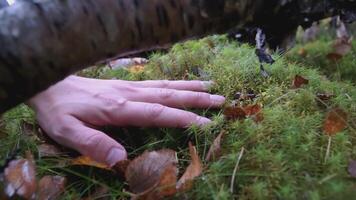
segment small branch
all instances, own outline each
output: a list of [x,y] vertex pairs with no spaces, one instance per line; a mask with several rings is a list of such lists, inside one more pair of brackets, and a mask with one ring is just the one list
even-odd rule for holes
[[331,142],[331,136],[329,136],[328,141],[328,143],[325,157],[324,161],[324,165],[326,163],[328,158],[330,154]]
[[245,149],[243,148],[245,147],[242,147],[237,159],[237,161],[234,169],[233,172],[231,180],[230,192],[233,193],[234,191],[234,184],[235,178],[239,164],[242,157]]

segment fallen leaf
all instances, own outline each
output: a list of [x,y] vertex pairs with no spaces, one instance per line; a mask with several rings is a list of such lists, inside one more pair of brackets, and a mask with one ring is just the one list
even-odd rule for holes
[[4,171],[5,187],[5,193],[9,198],[17,196],[27,199],[33,198],[35,194],[37,186],[36,181],[36,177],[35,166],[33,156],[28,151],[26,159],[20,159],[11,161],[8,166]]
[[55,146],[50,144],[42,144],[37,147],[39,155],[40,158],[47,157],[56,157],[62,155],[60,154],[64,154]]
[[226,131],[221,131],[219,135],[217,136],[213,142],[213,143],[210,148],[205,159],[208,162],[212,160],[214,160],[218,159],[221,155],[221,140],[225,132]]
[[329,53],[326,55],[327,59],[331,60],[329,61],[334,61],[335,62],[341,59],[343,56],[339,54],[335,53]]
[[233,107],[229,107],[225,108],[224,112],[223,113],[226,119],[229,120],[239,120],[244,119],[246,118],[246,114],[243,108],[241,107],[235,106]]
[[251,117],[255,122],[261,122],[263,120],[263,116],[261,111],[262,109],[262,107],[260,105],[256,104],[254,105],[248,105],[244,107],[243,108],[247,116]]
[[178,171],[176,166],[178,162],[175,151],[167,149],[163,149],[158,151],[146,152],[140,156],[131,161],[127,168],[125,175],[127,181],[129,185],[131,191],[135,194],[134,199],[158,199],[165,196],[168,196],[176,192],[175,188],[177,180],[177,175]]
[[38,184],[37,198],[35,199],[42,200],[52,200],[59,199],[60,194],[65,190],[66,179],[65,177],[57,176],[45,176],[43,177],[42,177]]
[[125,175],[125,171],[126,173],[127,168],[131,161],[129,160],[122,160],[118,162],[112,167],[113,170],[121,176],[124,177]]
[[191,158],[191,162],[182,176],[177,183],[176,187],[178,191],[182,192],[190,190],[193,186],[193,180],[197,177],[201,175],[203,169],[201,160],[200,159],[197,153],[195,146],[193,146],[190,142],[189,145],[189,150]]
[[94,167],[107,170],[111,170],[111,167],[106,164],[98,162],[94,160],[89,157],[85,156],[80,156],[72,160],[70,164],[73,165],[75,165],[90,166]]
[[339,37],[341,38],[337,38],[333,44],[333,51],[326,55],[329,60],[336,61],[340,60],[343,56],[347,55],[352,49],[352,47],[351,38],[347,37]]
[[309,80],[304,78],[305,77],[299,76],[301,75],[296,75],[294,79],[292,84],[292,88],[300,88],[302,85],[310,83],[309,82]]
[[337,38],[333,45],[334,51],[334,53],[338,54],[342,56],[344,56],[350,52],[352,48],[352,46],[351,39],[347,37],[340,37],[342,38]]
[[229,107],[224,110],[224,115],[227,120],[241,120],[247,118],[245,117],[249,117],[251,118],[256,122],[261,122],[263,119],[263,115],[261,111],[262,109],[260,105],[256,104],[252,105],[248,105],[243,107],[235,106]]
[[326,134],[330,136],[334,135],[339,132],[346,128],[347,124],[347,113],[340,108],[334,108],[328,113],[326,119],[325,118],[323,129]]
[[349,174],[353,177],[356,178],[356,160],[351,160],[348,166],[348,170]]

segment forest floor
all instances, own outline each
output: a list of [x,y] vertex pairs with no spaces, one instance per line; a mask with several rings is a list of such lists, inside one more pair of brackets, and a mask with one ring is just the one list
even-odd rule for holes
[[[252,47],[227,40],[224,36],[213,36],[176,45],[167,53],[157,53],[151,56],[147,65],[129,69],[122,68],[113,70],[106,66],[92,68],[79,73],[85,76],[108,79],[142,80],[153,79],[187,79],[214,80],[215,84],[211,92],[226,96],[227,102],[223,109],[192,110],[213,120],[213,124],[203,128],[192,127],[186,130],[178,129],[150,129],[103,127],[108,134],[115,134],[128,151],[129,158],[133,158],[148,150],[171,149],[177,152],[180,170],[186,167],[189,163],[188,141],[193,142],[203,163],[203,173],[195,180],[193,188],[187,192],[176,194],[175,199],[353,199],[356,195],[356,178],[350,172],[350,162],[356,159],[356,42],[354,41],[350,52],[337,61],[333,61],[327,58],[327,54],[333,51],[332,46],[334,38],[329,35],[322,35],[316,40],[304,44],[300,42],[285,55],[274,54],[275,64],[265,66],[271,77],[265,78],[260,75],[259,64]],[[128,184],[108,170],[85,166],[76,166],[65,164],[76,156],[74,152],[65,153],[63,149],[54,157],[43,156],[43,152],[38,148],[40,144],[47,143],[36,122],[32,111],[26,105],[21,105],[3,115],[0,124],[0,162],[4,162],[15,150],[18,157],[24,157],[26,151],[31,151],[34,156],[38,180],[45,175],[58,175],[67,178],[66,189],[59,199],[77,199],[91,197],[87,199],[126,199],[130,196]],[[228,107],[236,98],[236,92],[249,97],[237,100],[239,106],[258,105],[261,109],[258,114],[239,119],[229,116]],[[326,116],[336,108],[347,115],[345,126],[335,133],[328,133],[325,127]],[[221,155],[209,162],[204,159],[213,141],[221,131],[225,132],[221,140]],[[295,79],[297,74],[309,82],[296,87]]]

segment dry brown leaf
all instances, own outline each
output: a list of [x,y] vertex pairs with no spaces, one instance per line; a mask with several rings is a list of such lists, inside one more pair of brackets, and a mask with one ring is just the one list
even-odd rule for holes
[[62,153],[56,146],[49,144],[42,144],[37,147],[39,155],[39,157],[56,157],[61,155]]
[[178,171],[176,166],[178,162],[175,151],[167,149],[163,149],[158,151],[146,152],[140,156],[131,161],[127,168],[125,175],[127,181],[130,187],[131,191],[135,194],[134,199],[158,199],[164,196],[168,196],[175,193],[175,187],[177,179],[177,175]]
[[221,140],[225,132],[226,131],[221,131],[219,135],[217,136],[213,142],[213,143],[210,148],[205,159],[208,162],[212,160],[214,160],[218,159],[221,155]]
[[326,134],[330,136],[334,135],[339,132],[346,128],[347,124],[347,113],[340,108],[334,108],[328,113],[326,119],[325,118],[323,129]]
[[347,37],[340,37],[342,38],[337,38],[333,45],[334,51],[334,53],[338,54],[342,56],[344,56],[350,52],[352,48],[352,46],[351,39]]
[[243,108],[239,107],[226,107],[224,111],[224,115],[227,120],[239,120],[244,119],[246,118],[246,114]]
[[85,156],[80,156],[72,160],[70,164],[73,165],[75,165],[90,166],[106,170],[112,170],[111,167],[106,164],[98,162],[94,160],[89,157]]
[[341,58],[349,53],[352,49],[352,43],[351,38],[347,37],[341,37],[336,39],[333,45],[333,52],[329,53],[327,56],[328,59],[333,61],[337,61],[341,59]]
[[264,119],[263,116],[262,112],[262,108],[260,105],[256,104],[252,105],[247,105],[243,107],[235,106],[226,108],[224,111],[224,115],[227,120],[241,120],[247,118],[245,117],[249,117],[251,118],[256,122],[260,122]]
[[299,76],[301,75],[296,75],[294,79],[292,84],[292,88],[300,88],[302,85],[310,83],[309,82],[309,80],[304,78],[305,77]]
[[28,151],[26,159],[20,159],[11,161],[8,166],[4,171],[5,187],[5,194],[9,197],[19,196],[25,199],[29,199],[34,197],[37,188],[36,179],[35,163],[34,162],[33,157]]
[[65,190],[66,179],[65,177],[57,176],[45,176],[43,177],[42,177],[38,184],[37,198],[35,199],[42,200],[54,200],[59,198],[61,193]]
[[179,180],[176,187],[178,191],[182,192],[190,190],[193,186],[193,180],[197,177],[201,175],[203,168],[202,163],[197,153],[195,146],[193,146],[190,142],[189,144],[189,150],[191,158],[191,162],[182,176]]
[[111,168],[115,171],[115,172],[119,174],[119,175],[124,177],[125,175],[125,171],[126,173],[127,168],[131,161],[129,160],[122,160],[118,162]]
[[260,105],[256,104],[254,105],[248,105],[243,108],[247,116],[251,117],[255,122],[261,122],[264,118],[262,112],[261,113],[262,107]]

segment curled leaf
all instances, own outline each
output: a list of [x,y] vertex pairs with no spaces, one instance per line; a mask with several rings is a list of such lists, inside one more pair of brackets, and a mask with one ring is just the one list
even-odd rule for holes
[[305,84],[305,85],[309,83],[309,80],[304,78],[305,77],[299,76],[301,75],[296,75],[294,79],[292,84],[292,88],[299,88],[303,85]]
[[175,187],[177,179],[177,175],[178,171],[176,166],[178,162],[175,151],[167,149],[163,149],[158,151],[146,152],[140,156],[131,161],[126,170],[125,176],[128,183],[131,191],[135,194],[134,199],[158,199],[162,197],[171,195],[176,192]]
[[226,131],[221,131],[219,135],[217,136],[213,142],[213,143],[210,148],[205,159],[207,161],[209,161],[217,159],[221,156],[221,140],[225,132]]
[[34,160],[32,156],[29,152],[26,159],[20,159],[11,161],[8,166],[4,171],[5,187],[5,194],[9,197],[19,196],[25,199],[29,199],[34,197],[37,188],[36,179],[35,174],[36,176]]
[[340,60],[343,56],[347,55],[352,49],[352,47],[351,38],[350,38],[346,36],[342,36],[344,37],[337,38],[334,43],[333,46],[333,52],[327,54],[327,58],[332,61],[336,61]]
[[347,113],[340,108],[334,108],[328,113],[324,122],[324,124],[323,129],[326,134],[330,136],[334,135],[339,132],[346,128],[347,124]]
[[178,191],[183,192],[183,191],[187,191],[191,189],[193,185],[193,180],[201,174],[203,169],[201,160],[200,159],[197,153],[195,146],[193,146],[190,142],[189,144],[189,150],[191,158],[191,162],[182,176],[177,183],[176,187]]
[[38,186],[37,199],[42,200],[47,200],[52,199],[50,200],[58,199],[60,195],[65,189],[66,179],[65,177],[57,176],[43,176],[39,182]]

